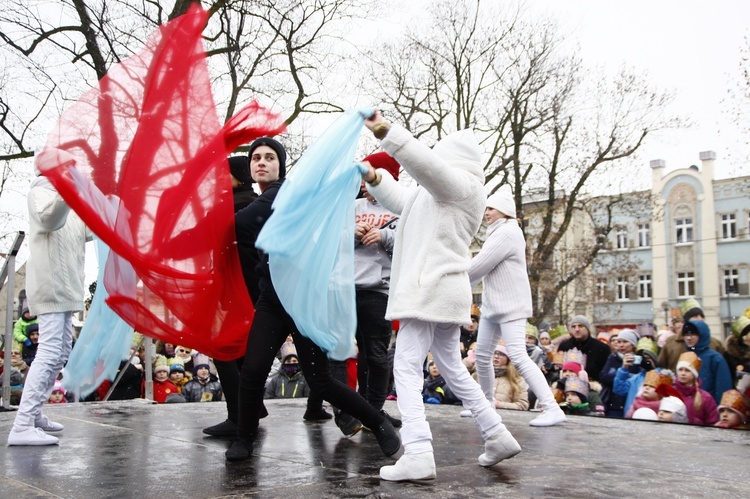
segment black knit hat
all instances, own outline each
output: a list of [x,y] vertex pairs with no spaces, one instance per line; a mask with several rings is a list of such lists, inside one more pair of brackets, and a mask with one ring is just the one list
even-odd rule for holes
[[249,185],[253,183],[253,180],[250,174],[249,163],[248,157],[243,155],[244,156],[233,156],[228,159],[230,172],[233,177],[244,185]]
[[253,142],[249,147],[248,158],[251,158],[255,149],[261,146],[268,146],[276,152],[279,162],[279,179],[284,178],[286,174],[286,152],[282,144],[275,140],[269,137],[261,137]]

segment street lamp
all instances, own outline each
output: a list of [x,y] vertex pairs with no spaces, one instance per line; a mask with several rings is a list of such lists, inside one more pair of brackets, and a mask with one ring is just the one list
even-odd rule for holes
[[667,301],[663,301],[665,302],[662,302],[661,306],[664,312],[666,326],[667,324],[668,328],[670,324],[669,321],[669,312],[671,308],[671,304]]

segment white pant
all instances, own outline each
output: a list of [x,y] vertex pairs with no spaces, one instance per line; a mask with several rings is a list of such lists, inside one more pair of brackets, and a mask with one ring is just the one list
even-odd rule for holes
[[488,402],[477,383],[472,379],[461,360],[459,345],[460,330],[458,325],[428,322],[412,319],[400,320],[401,327],[398,336],[394,364],[394,378],[397,394],[397,404],[402,417],[403,425],[400,432],[405,454],[412,454],[432,451],[432,436],[425,414],[425,409],[421,393],[423,388],[423,363],[429,350],[440,372],[455,395],[462,401],[465,408],[471,410],[473,418],[485,440],[497,433],[505,430],[502,419]]
[[34,426],[35,419],[41,416],[43,403],[49,399],[55,380],[68,358],[72,348],[73,329],[72,322],[72,312],[42,314],[38,315],[39,332],[39,342],[36,356],[27,374],[20,404],[15,420],[14,425],[18,430]]
[[540,367],[532,361],[527,352],[525,340],[526,320],[522,319],[500,324],[483,318],[479,325],[476,350],[476,370],[481,388],[488,400],[494,401],[494,369],[492,363],[493,355],[501,338],[503,339],[510,361],[519,371],[538,399],[542,409],[548,409],[557,405]]

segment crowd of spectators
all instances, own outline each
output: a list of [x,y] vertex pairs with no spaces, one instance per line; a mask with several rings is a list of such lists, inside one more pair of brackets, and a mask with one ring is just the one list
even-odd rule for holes
[[[545,376],[556,400],[567,414],[673,422],[750,429],[750,307],[732,326],[732,334],[724,343],[712,336],[698,302],[690,298],[682,304],[683,317],[674,317],[669,326],[657,331],[652,327],[627,328],[598,334],[588,319],[582,316],[573,317],[568,325],[528,327],[526,333],[527,352]],[[187,347],[159,341],[153,342],[136,333],[130,359],[121,363],[122,376],[114,390],[111,382],[106,382],[84,400],[121,400],[145,397],[145,366],[147,344],[152,347],[153,400],[158,403],[222,401],[223,393],[212,359]],[[510,360],[502,341],[492,354],[495,377],[494,403],[497,409],[537,410],[535,396]],[[300,366],[294,344],[290,336],[279,351],[266,383],[265,398],[298,398],[310,396],[310,390]],[[25,375],[34,359],[39,336],[37,320],[26,310],[16,323],[10,364],[12,403],[19,403]],[[430,355],[425,360],[423,398],[426,403],[460,405],[461,401],[453,394]],[[477,380],[475,371],[478,314],[471,314],[472,322],[461,330],[460,350],[465,367]],[[48,403],[73,402],[73,396],[57,382]],[[0,374],[7,365],[0,356]],[[390,390],[389,400],[398,398],[394,390]]]

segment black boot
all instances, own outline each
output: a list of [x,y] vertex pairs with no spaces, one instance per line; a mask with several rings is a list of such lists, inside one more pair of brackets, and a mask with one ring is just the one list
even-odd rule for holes
[[203,429],[203,433],[212,436],[222,437],[229,436],[236,436],[237,430],[237,424],[228,419],[221,423]]
[[348,438],[353,436],[359,432],[362,428],[362,424],[359,420],[344,412],[338,410],[334,410],[335,415],[334,418],[336,424],[339,428],[344,436]]
[[371,429],[378,442],[382,452],[389,457],[398,453],[401,448],[401,440],[398,432],[393,426],[388,419],[384,419],[383,422],[376,427]]
[[396,428],[400,428],[402,425],[402,421],[399,419],[388,414],[385,410],[381,410],[380,413],[381,415],[390,421],[392,425]]
[[321,421],[328,420],[333,418],[333,416],[321,407],[314,409],[307,409],[304,415],[303,414],[303,419],[310,421]]
[[225,457],[227,461],[240,461],[248,459],[252,455],[253,447],[253,440],[244,438],[235,438],[232,442],[229,448],[225,453]]

